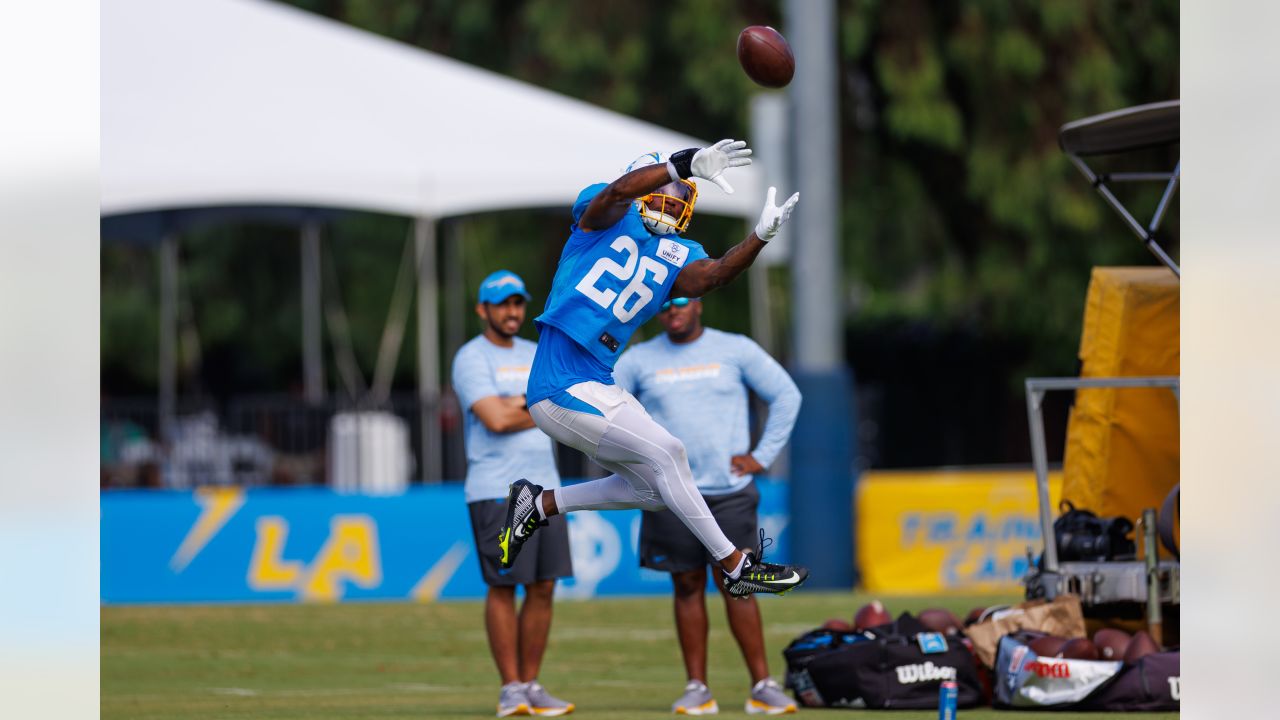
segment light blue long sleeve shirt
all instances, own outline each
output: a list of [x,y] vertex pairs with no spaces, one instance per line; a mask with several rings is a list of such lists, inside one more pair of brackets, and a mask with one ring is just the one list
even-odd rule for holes
[[[635,395],[655,420],[684,443],[697,486],[704,495],[719,495],[738,491],[751,482],[752,475],[733,475],[730,464],[732,456],[750,453],[764,468],[772,464],[790,436],[801,404],[801,394],[783,367],[757,344],[745,336],[704,328],[702,335],[691,343],[673,344],[665,334],[632,347],[623,354],[614,370],[615,383]],[[757,447],[749,447],[748,387],[768,403],[768,419]]]
[[499,347],[480,334],[462,346],[454,358],[451,381],[464,412],[464,443],[468,460],[464,493],[466,503],[507,497],[509,483],[525,478],[544,487],[559,487],[560,481],[555,464],[552,440],[537,427],[509,433],[497,433],[488,429],[471,409],[477,401],[490,396],[507,397],[525,394],[536,344],[516,336],[511,348]]

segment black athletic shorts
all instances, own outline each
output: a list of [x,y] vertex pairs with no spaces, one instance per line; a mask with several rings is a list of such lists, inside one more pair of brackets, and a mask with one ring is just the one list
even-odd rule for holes
[[[716,562],[705,548],[677,516],[668,509],[656,512],[643,512],[640,533],[640,563],[642,567],[674,573],[692,571]],[[757,517],[760,494],[754,479],[750,484],[738,491],[729,494],[704,496],[716,522],[737,549],[753,549],[759,543]]]
[[505,521],[506,499],[471,502],[468,506],[472,528],[483,579],[487,585],[504,587],[529,584],[539,581],[573,576],[566,518],[562,515],[549,517],[549,525],[538,529],[522,547],[513,567],[501,570],[498,560],[498,535]]

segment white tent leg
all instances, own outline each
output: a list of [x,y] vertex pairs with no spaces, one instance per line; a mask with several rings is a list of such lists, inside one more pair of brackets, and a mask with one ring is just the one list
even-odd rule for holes
[[452,358],[466,340],[466,324],[473,310],[467,301],[464,282],[466,271],[463,260],[462,244],[462,223],[467,222],[459,217],[443,224],[442,231],[443,239],[443,261],[447,270],[443,278],[445,304],[445,336],[444,357]]
[[424,483],[439,483],[442,479],[439,427],[439,398],[440,394],[439,363],[438,312],[437,229],[435,219],[420,217],[415,220],[414,232],[418,263],[418,291],[417,295],[419,400],[422,449],[420,470]]

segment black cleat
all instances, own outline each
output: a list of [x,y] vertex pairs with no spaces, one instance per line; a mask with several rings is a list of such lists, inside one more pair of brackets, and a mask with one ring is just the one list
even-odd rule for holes
[[507,501],[506,519],[498,538],[499,553],[498,557],[500,566],[505,569],[512,566],[523,544],[530,538],[537,528],[549,524],[544,520],[539,520],[535,504],[544,488],[523,478],[511,484]]
[[754,553],[747,551],[747,562],[736,581],[724,572],[722,576],[724,586],[729,595],[744,598],[750,594],[761,593],[784,594],[800,586],[808,577],[808,570],[802,567],[777,564],[754,560]]
[[744,598],[755,593],[785,594],[803,584],[810,572],[804,567],[764,562],[763,551],[772,541],[765,538],[763,528],[760,532],[761,542],[758,551],[745,551],[746,561],[737,580],[731,578],[727,572],[722,571],[722,582],[728,594],[738,598]]

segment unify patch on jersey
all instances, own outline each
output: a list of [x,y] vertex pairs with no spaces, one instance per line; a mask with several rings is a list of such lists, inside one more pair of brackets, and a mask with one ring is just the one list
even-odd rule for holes
[[663,239],[659,244],[657,251],[658,257],[678,268],[683,266],[687,260],[689,252],[689,248],[670,239]]

